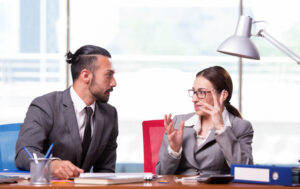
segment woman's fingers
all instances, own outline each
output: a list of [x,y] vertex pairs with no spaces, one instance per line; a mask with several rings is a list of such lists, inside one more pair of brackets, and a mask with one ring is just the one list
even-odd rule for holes
[[219,106],[219,103],[217,99],[216,90],[215,89],[211,89],[212,97],[213,97],[214,107],[217,106]]
[[171,119],[172,114],[170,113],[168,117],[169,122]]
[[225,99],[225,95],[227,91],[226,90],[222,90],[219,100],[220,107],[221,106],[223,106],[224,102],[226,98]]
[[183,135],[184,125],[184,121],[182,120],[180,124],[180,129],[179,130],[181,135]]
[[200,109],[203,110],[205,110],[203,109],[210,111],[211,111],[215,108],[213,106],[205,102],[200,101],[202,102],[199,103],[205,107]]
[[173,122],[172,123],[171,121],[167,127],[167,133],[169,133],[173,132],[174,128],[173,126]]
[[205,108],[201,108],[201,112],[202,111],[210,115],[212,115],[212,110],[207,109]]
[[167,115],[165,113],[164,118],[164,126],[166,130],[167,128],[167,124],[168,126],[167,121]]
[[168,126],[170,122],[169,115],[171,114],[167,115],[165,113],[164,118],[164,125],[167,130],[167,126]]
[[169,134],[174,130],[173,125],[173,121],[171,119],[172,114],[167,115],[169,116],[165,115],[164,118],[164,126],[167,132],[167,134]]
[[173,120],[171,118],[172,114],[166,115],[165,113],[164,118],[164,124],[167,125]]

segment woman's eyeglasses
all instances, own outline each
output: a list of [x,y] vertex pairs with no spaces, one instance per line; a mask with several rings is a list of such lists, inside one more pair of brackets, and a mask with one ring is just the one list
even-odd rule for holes
[[205,90],[202,88],[201,88],[196,91],[192,89],[189,89],[188,92],[190,97],[193,97],[196,93],[197,98],[202,99],[206,98],[207,93],[211,93],[211,91]]

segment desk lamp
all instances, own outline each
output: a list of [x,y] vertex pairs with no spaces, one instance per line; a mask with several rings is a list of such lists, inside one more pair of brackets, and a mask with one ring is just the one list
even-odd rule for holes
[[[247,58],[251,59],[260,60],[260,56],[258,51],[254,44],[250,39],[251,35],[251,32],[252,18],[248,16],[241,15],[239,18],[238,24],[234,35],[233,35],[227,39],[221,44],[217,50],[219,52],[243,58]],[[300,57],[288,48],[283,44],[278,41],[273,37],[268,34],[264,29],[262,29],[254,36],[263,37],[272,44],[284,53],[289,57],[295,61],[300,65]]]

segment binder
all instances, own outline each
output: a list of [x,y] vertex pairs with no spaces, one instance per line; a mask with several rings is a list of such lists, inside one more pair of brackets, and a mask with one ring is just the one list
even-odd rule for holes
[[235,178],[231,181],[234,182],[245,183],[262,184],[279,185],[290,186],[300,186],[299,184],[300,176],[300,167],[285,166],[267,165],[248,165],[232,164],[231,167],[231,174]]

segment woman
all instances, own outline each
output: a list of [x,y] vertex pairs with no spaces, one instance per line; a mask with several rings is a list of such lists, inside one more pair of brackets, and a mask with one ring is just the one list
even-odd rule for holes
[[171,115],[165,115],[164,124],[166,130],[161,147],[159,155],[159,160],[156,166],[156,174],[182,174],[186,175],[207,174],[221,174],[230,173],[230,164],[253,164],[252,151],[251,145],[253,136],[253,130],[250,122],[242,119],[239,111],[230,104],[233,87],[231,78],[228,72],[223,68],[219,66],[214,66],[203,70],[198,73],[194,82],[193,88],[188,91],[194,104],[195,113],[175,116],[172,121]]

